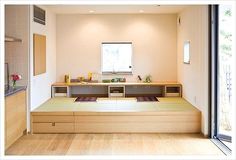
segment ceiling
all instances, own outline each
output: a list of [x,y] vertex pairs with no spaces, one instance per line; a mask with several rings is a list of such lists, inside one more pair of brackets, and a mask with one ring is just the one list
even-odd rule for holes
[[146,14],[169,14],[178,13],[186,7],[188,7],[185,5],[47,5],[47,8],[57,14],[135,14],[139,13]]

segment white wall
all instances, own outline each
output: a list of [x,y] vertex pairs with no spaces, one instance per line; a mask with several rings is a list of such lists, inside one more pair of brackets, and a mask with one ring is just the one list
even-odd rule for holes
[[[178,59],[177,57],[178,65],[178,80],[183,86],[183,97],[192,104],[199,109],[202,113],[202,133],[207,136],[208,132],[208,112],[209,108],[208,99],[209,101],[208,92],[208,54],[209,56],[208,49],[208,6],[193,6],[185,9],[178,15],[181,19],[181,23],[178,27]],[[183,45],[186,40],[190,40],[190,64],[183,64]]]
[[[30,42],[30,82],[30,106],[31,110],[32,110],[37,107],[43,103],[51,97],[51,84],[55,82],[56,78],[56,15],[43,6],[38,6],[46,10],[46,25],[43,25],[33,22],[33,7],[31,6],[31,11],[30,26],[31,24],[30,37],[31,41]],[[33,34],[35,33],[45,35],[46,35],[46,73],[41,74],[36,76],[33,75]]]
[[[129,81],[136,81],[137,74],[138,75],[144,76],[148,74],[152,75],[154,81],[177,81],[177,64],[176,60],[177,56],[177,37],[176,18],[176,14],[157,14],[159,15],[151,14],[130,14],[88,15],[69,14],[67,15],[57,15],[57,81],[64,81],[64,74],[70,74],[72,78],[76,78],[79,76],[87,76],[88,72],[100,73],[101,69],[101,42],[118,41],[129,41],[133,42],[133,76],[124,76]],[[108,78],[107,76],[103,77],[104,78]]]

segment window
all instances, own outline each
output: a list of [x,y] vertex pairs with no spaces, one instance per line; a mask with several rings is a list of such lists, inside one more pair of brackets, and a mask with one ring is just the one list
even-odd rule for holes
[[187,40],[184,44],[184,63],[186,64],[190,64],[190,42],[188,41]]
[[102,73],[105,74],[132,74],[132,43],[130,42],[109,42],[107,43],[102,43]]

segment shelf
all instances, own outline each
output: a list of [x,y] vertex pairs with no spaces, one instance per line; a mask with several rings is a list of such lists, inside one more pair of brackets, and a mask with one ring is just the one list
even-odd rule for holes
[[52,89],[52,97],[69,97],[69,87],[67,86],[53,86]]
[[[67,97],[72,97],[70,96],[76,97],[85,95],[87,96],[92,95],[90,96],[115,97],[127,97],[146,96],[167,97],[181,97],[182,95],[182,85],[178,83],[129,83],[125,82],[127,83],[107,83],[109,84],[103,83],[88,83],[84,84],[78,83],[68,83],[70,84],[62,83],[54,83],[52,86],[52,97],[57,96],[65,96],[67,92]],[[56,94],[54,93],[60,93],[58,94],[54,95]]]
[[125,97],[125,86],[123,85],[119,86],[108,86],[108,93],[109,97]]
[[18,38],[9,36],[5,36],[5,42],[22,42],[22,40]]
[[173,85],[171,86],[165,86],[165,96],[168,97],[181,97],[181,86],[177,86]]

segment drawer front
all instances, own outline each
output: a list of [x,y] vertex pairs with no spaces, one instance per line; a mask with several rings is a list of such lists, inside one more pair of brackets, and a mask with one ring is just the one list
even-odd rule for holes
[[74,133],[74,123],[33,123],[33,133]]
[[78,123],[129,123],[133,122],[140,123],[144,122],[149,123],[154,123],[173,122],[199,122],[200,124],[200,117],[197,113],[196,115],[184,116],[180,115],[180,116],[142,116],[102,116],[75,116],[75,122]]
[[36,122],[58,122],[67,123],[72,122],[73,124],[74,120],[74,116],[50,116],[36,115],[38,116],[33,116],[33,123]]
[[186,123],[180,122],[172,123],[174,122],[158,123],[145,123],[139,122],[141,123],[75,123],[75,133],[200,133],[200,123],[194,122]]

